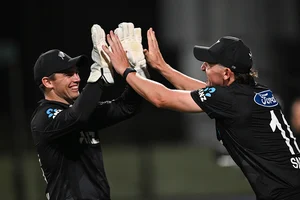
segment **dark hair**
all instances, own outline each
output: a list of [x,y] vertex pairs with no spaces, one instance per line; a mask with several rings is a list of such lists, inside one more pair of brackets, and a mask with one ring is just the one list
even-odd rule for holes
[[[39,86],[40,90],[44,93],[46,88],[45,87],[43,83],[42,82]],[[49,76],[47,77],[51,80],[55,80],[55,73],[54,73]]]
[[255,85],[256,84],[255,79],[256,78],[258,78],[258,72],[255,70],[251,68],[249,73],[234,73],[235,75],[235,82],[240,83],[238,84],[242,84]]

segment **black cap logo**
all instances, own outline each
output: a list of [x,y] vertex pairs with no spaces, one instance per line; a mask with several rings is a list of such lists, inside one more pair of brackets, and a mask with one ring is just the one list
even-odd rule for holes
[[59,51],[58,56],[61,57],[62,61],[63,59],[64,61],[65,55],[62,51]]

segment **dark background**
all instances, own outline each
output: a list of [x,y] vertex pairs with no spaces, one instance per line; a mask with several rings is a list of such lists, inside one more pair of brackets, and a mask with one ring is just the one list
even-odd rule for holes
[[[92,45],[90,29],[93,24],[99,24],[107,33],[117,27],[120,22],[133,22],[135,26],[142,28],[143,46],[147,49],[146,32],[152,26],[159,41],[161,51],[166,61],[175,69],[183,70],[179,67],[184,50],[183,45],[189,43],[188,38],[196,30],[195,38],[200,45],[205,40],[209,45],[216,40],[219,35],[236,32],[246,39],[253,50],[254,60],[261,74],[259,80],[268,83],[282,104],[283,110],[289,120],[290,106],[294,99],[300,96],[299,78],[300,70],[299,64],[300,46],[300,3],[296,0],[284,1],[258,0],[248,6],[249,1],[232,0],[228,1],[217,0],[181,1],[163,0],[142,1],[138,0],[124,1],[72,1],[68,0],[56,1],[45,1],[30,0],[26,1],[3,1],[0,10],[1,23],[0,38],[1,110],[0,114],[1,126],[0,157],[2,177],[8,174],[13,175],[0,181],[0,196],[6,190],[1,185],[10,185],[15,196],[9,199],[25,199],[22,195],[29,193],[23,181],[32,179],[25,171],[24,165],[29,159],[26,154],[35,155],[30,130],[30,117],[42,95],[33,80],[33,66],[39,55],[47,50],[56,48],[63,51],[72,57],[82,54],[90,56]],[[118,164],[110,160],[110,146],[120,154],[126,151],[118,146],[127,145],[138,147],[134,151],[138,158],[137,164],[141,184],[138,191],[145,196],[149,196],[156,191],[176,199],[173,195],[182,190],[185,195],[190,195],[189,199],[193,199],[194,191],[199,191],[205,194],[201,199],[213,199],[210,195],[217,194],[228,186],[237,187],[246,181],[239,172],[231,171],[212,165],[211,154],[198,149],[206,146],[206,141],[196,143],[197,139],[188,135],[186,115],[168,110],[158,109],[144,100],[141,113],[128,120],[99,132],[101,141],[108,150],[106,163],[110,179],[114,181],[114,174],[120,171]],[[116,76],[116,84],[105,89],[103,100],[115,99],[122,93],[125,83],[121,76]],[[152,79],[160,82],[170,88],[174,87],[155,71],[149,69]],[[80,69],[82,89],[89,73],[89,69]],[[33,194],[41,193],[44,189],[39,179],[33,187]],[[185,10],[184,15],[179,11],[170,17],[166,14],[169,7]],[[195,134],[212,135],[213,139],[216,134],[212,130],[203,131],[194,130]],[[181,26],[188,24],[192,14],[196,18],[191,30]],[[154,179],[155,173],[162,167],[167,168],[161,174],[161,178]],[[252,194],[249,188],[236,190],[238,194]],[[202,189],[209,184],[211,179],[213,186],[207,195]],[[196,150],[189,150],[193,145],[181,148],[180,144],[198,144]],[[195,6],[186,10],[184,5],[194,1]],[[229,187],[220,196],[230,196]],[[151,159],[162,156],[161,162],[155,162]],[[41,178],[40,171],[34,171],[35,176]],[[167,175],[170,171],[170,179],[163,179],[163,175]],[[175,168],[189,162],[181,170]],[[120,183],[120,188],[126,186],[130,179],[125,183]],[[39,194],[36,199],[44,199],[43,194]],[[112,193],[122,196],[118,189]],[[6,168],[6,159],[12,164]],[[201,118],[198,123],[208,123]],[[209,148],[209,153],[214,153],[214,149]],[[163,143],[157,150],[156,144]],[[187,15],[186,24],[184,19],[180,18]],[[37,162],[32,166],[38,168]],[[190,191],[194,184],[196,189]],[[175,28],[169,25],[168,19]],[[163,4],[165,10],[160,10]],[[293,11],[286,9],[293,7]],[[251,199],[246,197],[237,199]],[[229,17],[223,19],[223,15]]]
[[[12,64],[4,62],[1,71],[2,76],[1,80],[2,90],[2,94],[7,98],[1,98],[1,115],[5,118],[9,116],[15,118],[11,116],[12,106],[12,102],[23,104],[24,108],[25,125],[26,133],[28,133],[31,114],[37,105],[37,101],[44,97],[33,81],[33,67],[36,60],[41,53],[53,48],[60,49],[72,57],[82,54],[90,56],[92,45],[90,29],[94,23],[99,24],[107,33],[111,30],[113,30],[122,22],[134,22],[136,27],[141,27],[143,31],[143,46],[147,49],[146,30],[150,27],[156,28],[159,17],[156,12],[156,1],[152,1],[143,6],[141,1],[81,1],[77,2],[69,1],[51,2],[53,1],[26,1],[19,5],[12,1],[9,1],[7,9],[1,18],[10,20],[3,20],[1,35],[2,41],[10,41],[16,49]],[[120,125],[110,131],[102,136],[109,139],[102,141],[107,142],[124,142],[134,143],[138,140],[144,140],[147,135],[148,139],[171,140],[182,138],[179,125],[176,121],[180,118],[179,114],[170,111],[162,110],[158,110],[147,102],[143,102],[143,111],[146,111],[128,122],[129,126]],[[125,84],[121,77],[117,75],[116,80],[116,84],[106,89],[102,99],[104,100],[114,98],[121,94]],[[166,46],[162,50],[166,59],[170,60],[170,64],[176,67],[176,62],[175,49]],[[162,122],[163,118],[165,124],[172,123],[172,135],[164,134],[160,134],[158,127],[162,127],[160,130],[166,129]],[[150,69],[152,78],[172,87],[169,83],[156,72]],[[83,87],[89,73],[89,69],[80,69],[81,83],[81,88]],[[21,74],[14,76],[20,78],[17,80],[9,80],[10,76],[9,64],[14,66],[14,72]],[[13,125],[9,119],[4,125],[5,132],[9,132]],[[117,128],[125,129],[126,135],[115,132]],[[28,148],[31,148],[31,135],[27,135]],[[12,100],[12,96],[22,98],[17,100]],[[7,149],[11,143],[3,143]],[[5,139],[11,140],[9,133]],[[8,10],[15,12],[7,15]],[[93,64],[91,58],[89,63]],[[11,81],[15,83],[10,85]],[[152,123],[151,127],[148,123]],[[141,128],[144,126],[148,128]]]
[[[80,1],[76,2],[66,0],[62,1],[36,1],[32,0],[20,2],[7,1],[5,6],[1,7],[1,47],[1,61],[0,66],[2,91],[1,106],[1,122],[6,133],[11,129],[12,110],[14,106],[20,106],[19,110],[25,109],[21,115],[25,117],[24,125],[28,128],[30,116],[37,104],[37,101],[43,97],[33,80],[33,65],[40,54],[50,49],[57,48],[73,57],[82,54],[90,56],[92,44],[90,36],[90,29],[93,24],[97,23],[107,32],[116,28],[119,23],[129,21],[134,22],[135,26],[142,28],[143,46],[147,49],[146,31],[149,27],[153,27],[159,40],[161,33],[159,27],[161,20],[158,1]],[[300,40],[288,40],[270,32],[268,39],[268,43],[274,55],[272,59],[272,66],[266,67],[272,88],[280,97],[286,112],[289,116],[289,105],[293,99],[299,95],[298,79],[300,70],[298,64],[299,48]],[[180,114],[175,112],[157,109],[145,101],[145,112],[136,117],[137,123],[132,122],[131,126],[136,126],[140,127],[151,122],[154,126],[148,126],[141,140],[145,137],[161,140],[185,139],[180,127]],[[177,70],[179,48],[161,40],[160,47],[165,59],[172,66]],[[121,93],[125,83],[120,77],[116,77],[117,83],[106,90],[102,99],[111,99],[116,97]],[[139,131],[142,129],[130,127],[130,134],[123,138],[129,142],[135,140],[140,133],[134,135],[135,130]],[[152,78],[172,88],[170,84],[156,72],[150,69]],[[80,73],[82,81],[81,87],[83,87],[90,69],[82,69]],[[161,134],[156,135],[157,131],[166,127],[172,128],[173,135]],[[275,27],[276,21],[266,14],[269,19],[271,27]],[[6,48],[13,48],[13,55],[7,54]],[[11,134],[6,134],[4,139],[9,141]],[[279,4],[266,4],[270,5],[270,10]],[[299,15],[297,11],[297,24],[299,28]],[[13,101],[19,105],[12,105]],[[296,9],[299,11],[299,2]],[[168,124],[172,126],[163,126]]]

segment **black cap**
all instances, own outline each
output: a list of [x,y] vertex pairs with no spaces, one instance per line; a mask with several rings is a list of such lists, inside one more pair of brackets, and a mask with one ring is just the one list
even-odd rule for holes
[[249,73],[253,63],[252,58],[252,54],[250,50],[244,43],[241,39],[234,37],[230,36],[226,36],[221,38],[215,43],[211,47],[197,46],[194,47],[194,54],[195,58],[201,61],[213,64],[217,64],[218,63],[226,67],[230,68],[233,72],[242,73]]
[[56,73],[65,70],[74,66],[80,67],[83,66],[87,65],[88,61],[87,57],[84,55],[82,55],[72,58],[70,56],[63,52],[57,49],[53,49],[41,54],[37,60],[34,66],[34,79],[37,84],[40,85],[43,77],[47,77],[54,73]]

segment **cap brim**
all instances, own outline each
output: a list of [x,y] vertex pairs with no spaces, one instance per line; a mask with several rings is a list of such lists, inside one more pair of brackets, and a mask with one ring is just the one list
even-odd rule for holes
[[196,59],[203,62],[212,63],[217,63],[216,59],[212,56],[209,50],[209,47],[201,46],[196,46],[198,45],[194,46],[193,52]]
[[68,61],[69,63],[69,67],[71,67],[75,66],[79,68],[84,67],[88,65],[88,60],[87,56],[83,55],[82,55],[72,58]]

